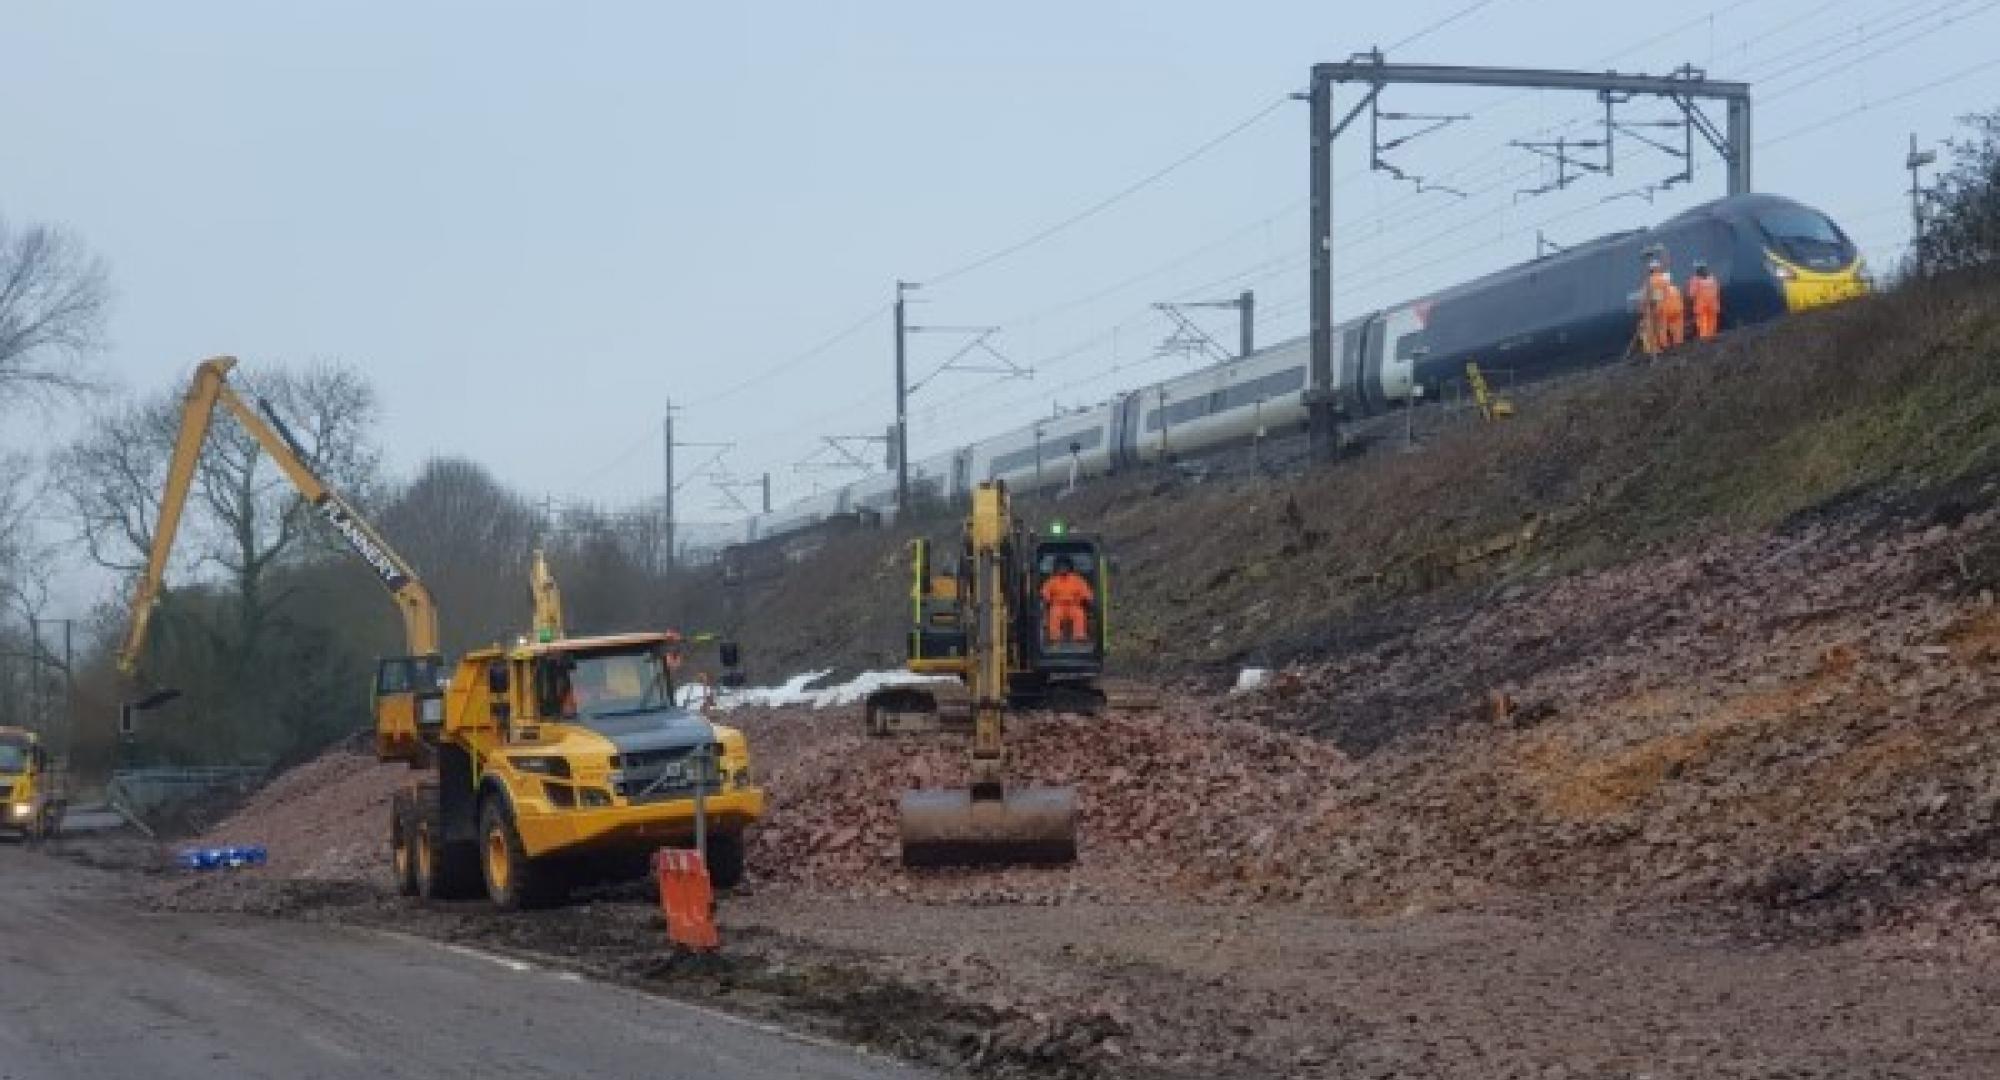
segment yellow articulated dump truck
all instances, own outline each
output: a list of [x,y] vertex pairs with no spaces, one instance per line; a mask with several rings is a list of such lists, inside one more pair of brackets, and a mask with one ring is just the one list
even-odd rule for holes
[[31,843],[51,838],[59,832],[67,796],[62,775],[39,737],[34,732],[18,727],[0,727],[0,834],[19,837]]
[[[614,636],[565,638],[473,651],[459,661],[437,710],[420,704],[442,720],[423,740],[436,763],[437,777],[397,794],[390,831],[399,883],[406,893],[446,899],[483,889],[498,907],[511,909],[557,903],[573,882],[667,845],[691,846],[700,809],[711,876],[717,885],[732,886],[742,879],[745,829],[763,815],[764,795],[753,783],[749,751],[741,732],[709,723],[692,710],[678,706],[674,674],[680,642],[670,634],[644,633]],[[396,694],[404,684],[393,676],[381,690]]]
[[279,418],[261,401],[262,413],[249,407],[226,382],[236,360],[222,356],[202,363],[188,395],[148,565],[133,601],[132,622],[118,661],[128,676],[137,673],[149,619],[203,441],[218,402],[231,412],[387,589],[403,618],[407,654],[379,660],[373,689],[377,756],[423,772],[394,797],[388,829],[398,886],[407,894],[443,899],[485,894],[503,911],[559,903],[577,881],[644,866],[644,855],[662,846],[689,846],[703,833],[713,882],[726,888],[742,879],[746,829],[763,815],[764,795],[754,781],[744,736],[678,704],[681,639],[671,631],[571,638],[563,630],[559,593],[539,554],[534,563],[532,632],[514,643],[470,651],[448,670],[440,650],[435,605],[414,569],[339,495],[320,480]]

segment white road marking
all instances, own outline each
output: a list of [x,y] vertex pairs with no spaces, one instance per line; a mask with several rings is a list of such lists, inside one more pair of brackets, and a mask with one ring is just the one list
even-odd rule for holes
[[[585,972],[557,966],[561,961],[544,958],[558,978],[595,984],[609,991],[629,995],[658,1006],[690,1012],[704,1018],[788,1040],[806,1046],[853,1055],[891,1065],[908,1068],[907,1064],[866,1047],[795,1030],[774,1023],[748,1018],[717,1008],[596,978]],[[500,965],[519,972],[536,970],[534,964],[456,943],[443,942],[395,930],[371,929],[371,933],[409,943],[419,944]]]
[[523,973],[535,970],[535,965],[520,960],[453,943],[426,942],[461,955],[485,961],[508,969],[518,973]]

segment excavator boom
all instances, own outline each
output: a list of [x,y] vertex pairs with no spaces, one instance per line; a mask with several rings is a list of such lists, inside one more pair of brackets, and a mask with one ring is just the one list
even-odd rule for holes
[[[221,355],[200,363],[183,405],[181,419],[147,563],[133,595],[131,621],[116,659],[119,670],[129,678],[137,673],[155,607],[163,587],[165,570],[217,404],[227,409],[279,467],[301,495],[375,574],[396,604],[403,623],[409,657],[395,661],[406,669],[412,659],[433,672],[440,666],[438,620],[432,596],[405,560],[336,492],[312,471],[300,446],[275,414],[251,408],[230,386],[227,377],[238,361]],[[418,704],[412,701],[407,708],[392,708],[378,718],[378,752],[386,758],[417,760],[423,752],[417,738]],[[421,693],[427,688],[412,686],[409,693]]]
[[991,481],[974,490],[958,593],[966,634],[963,668],[972,700],[973,722],[970,785],[964,790],[920,790],[905,792],[899,805],[902,858],[910,866],[1069,863],[1076,859],[1077,800],[1073,788],[1008,789],[1005,783],[1004,719],[1009,696],[1009,672],[1019,643],[1013,640],[1018,623],[1015,599],[1030,572],[1030,551],[1015,523],[1005,486]]

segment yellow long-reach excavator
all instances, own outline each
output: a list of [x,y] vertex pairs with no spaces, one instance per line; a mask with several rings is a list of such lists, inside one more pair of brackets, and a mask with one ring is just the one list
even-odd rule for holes
[[[913,673],[957,676],[970,698],[971,780],[968,789],[906,791],[900,802],[901,854],[905,865],[1060,864],[1076,860],[1077,806],[1073,788],[1007,789],[1004,738],[1006,708],[1050,704],[1093,712],[1104,700],[1096,685],[1104,660],[1107,574],[1101,548],[1093,538],[1054,529],[1047,536],[1031,533],[1015,518],[1005,484],[993,480],[974,490],[958,564],[946,573],[933,568],[929,543],[915,541],[909,667]],[[866,704],[868,732],[881,735],[934,731],[947,726],[933,691],[924,685],[902,685],[877,691]]]
[[534,638],[467,652],[444,680],[435,607],[428,592],[407,562],[307,465],[304,454],[275,415],[252,410],[227,384],[235,359],[220,356],[201,364],[188,394],[149,561],[133,600],[131,625],[118,659],[121,672],[135,675],[200,450],[218,402],[228,409],[386,586],[403,617],[408,653],[379,661],[374,688],[377,755],[425,772],[394,798],[388,830],[398,884],[404,893],[447,899],[483,891],[503,911],[558,902],[580,876],[641,864],[639,857],[663,845],[688,845],[703,831],[711,878],[724,887],[742,879],[745,830],[763,815],[764,793],[752,782],[750,753],[743,735],[679,705],[675,682],[682,642],[672,631],[571,638],[564,631],[559,590],[538,552],[531,576]]

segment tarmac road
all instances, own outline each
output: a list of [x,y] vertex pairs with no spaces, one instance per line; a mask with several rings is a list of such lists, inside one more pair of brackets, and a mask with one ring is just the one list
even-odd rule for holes
[[924,1074],[843,1048],[807,1041],[691,1007],[495,956],[364,930],[306,923],[144,912],[122,898],[119,878],[9,845],[0,845],[0,1080],[136,1077],[158,1080],[214,1080],[231,1077],[698,1077],[708,1080],[797,1077],[914,1080]]

